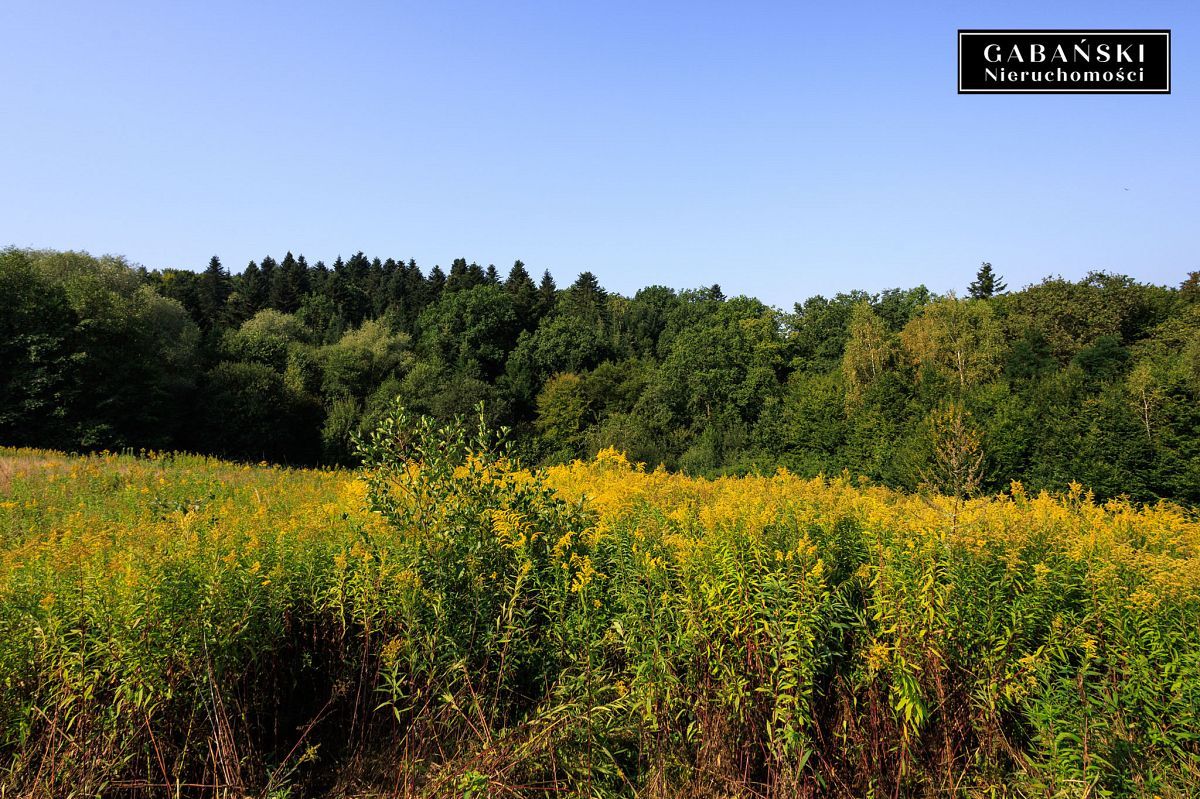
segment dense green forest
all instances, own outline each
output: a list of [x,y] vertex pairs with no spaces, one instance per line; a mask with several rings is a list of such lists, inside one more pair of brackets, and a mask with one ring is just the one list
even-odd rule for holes
[[1020,479],[1026,487],[1059,489],[1077,480],[1099,495],[1200,502],[1200,272],[1193,272],[1176,288],[1144,284],[1123,276],[1094,271],[1078,283],[1055,277],[1011,293],[989,264],[964,275],[964,297],[917,288],[815,296],[785,312],[750,297],[725,298],[719,286],[683,291],[652,285],[629,297],[606,291],[591,272],[560,289],[547,271],[537,281],[520,261],[506,272],[456,259],[448,271],[356,254],[329,267],[297,257],[264,258],[232,276],[215,256],[203,272],[135,268],[120,258],[10,248],[0,252],[0,443],[76,450],[181,449],[235,458],[305,464],[350,463],[355,435],[371,427],[396,396],[412,411],[447,419],[483,401],[490,423],[507,425],[528,461],[559,462],[614,446],[638,461],[702,475],[788,469],[801,474],[848,472],[898,488],[917,489],[957,445],[971,486],[990,491]]

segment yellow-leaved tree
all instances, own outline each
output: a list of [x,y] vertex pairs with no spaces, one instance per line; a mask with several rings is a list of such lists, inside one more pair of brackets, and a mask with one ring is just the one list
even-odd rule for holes
[[894,356],[894,343],[884,322],[865,300],[855,305],[852,311],[849,324],[849,335],[843,355],[843,370],[847,383],[847,403],[856,403],[866,388],[890,366]]
[[957,382],[960,392],[992,377],[999,371],[1003,344],[1002,330],[987,302],[980,300],[962,300],[951,294],[926,306],[920,315],[909,322],[900,334],[901,345],[909,359],[925,373],[934,370],[949,372]]

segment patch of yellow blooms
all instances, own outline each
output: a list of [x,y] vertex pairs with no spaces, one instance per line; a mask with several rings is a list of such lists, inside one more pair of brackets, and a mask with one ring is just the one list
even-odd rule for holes
[[[605,448],[591,461],[547,468],[546,479],[564,500],[584,503],[596,512],[596,526],[562,535],[552,549],[572,575],[571,589],[581,592],[600,576],[588,556],[571,546],[575,536],[590,552],[616,528],[626,530],[632,556],[648,574],[679,569],[733,535],[760,535],[778,525],[804,530],[845,519],[883,535],[903,552],[918,554],[944,548],[1001,558],[1013,569],[1021,567],[1021,552],[1049,541],[1057,555],[1088,564],[1090,580],[1109,585],[1133,607],[1200,598],[1200,525],[1195,512],[1170,503],[1142,506],[1118,499],[1100,503],[1075,483],[1066,494],[1029,494],[1019,482],[1000,495],[966,500],[910,495],[853,481],[849,476],[804,478],[780,468],[774,475],[699,479],[631,463],[623,453]],[[293,554],[317,544],[331,551],[331,564],[344,573],[349,561],[373,558],[360,537],[396,535],[378,515],[365,511],[365,483],[345,471],[247,467],[194,456],[70,456],[30,450],[0,450],[0,455],[39,461],[41,467],[17,474],[9,495],[0,505],[0,602],[19,592],[38,590],[42,609],[52,609],[63,575],[129,592],[147,590],[138,576],[168,561],[211,552],[213,568],[239,570],[265,587],[277,582]],[[512,508],[491,511],[490,529],[508,548],[522,549],[541,536]],[[780,560],[798,558],[811,578],[820,579],[825,566],[802,540],[797,550],[778,553]],[[1039,561],[1029,565],[1036,580],[1054,582],[1053,565]],[[494,479],[529,480],[529,473],[509,472]]]

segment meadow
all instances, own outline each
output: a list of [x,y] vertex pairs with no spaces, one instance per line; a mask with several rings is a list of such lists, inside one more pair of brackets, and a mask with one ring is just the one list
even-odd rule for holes
[[1200,794],[1200,521],[1193,510],[1168,503],[1097,502],[1081,485],[1061,494],[1027,493],[1018,482],[1001,494],[968,498],[898,492],[844,476],[808,478],[788,474],[703,479],[643,468],[610,448],[586,463],[523,469],[483,426],[439,425],[395,412],[362,445],[362,470],[299,470],[171,454],[73,456],[31,449],[0,449],[0,796],[482,796],[1183,797]]

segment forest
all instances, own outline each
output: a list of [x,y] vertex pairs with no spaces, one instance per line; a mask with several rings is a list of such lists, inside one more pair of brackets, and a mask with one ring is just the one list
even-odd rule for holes
[[[781,466],[800,476],[846,474],[895,489],[1002,490],[1016,479],[1029,489],[1064,490],[1076,480],[1099,496],[1200,503],[1200,272],[1182,273],[1179,286],[1158,286],[1098,270],[1077,281],[1055,277],[1012,291],[990,263],[964,269],[964,292],[938,294],[922,286],[811,297],[785,310],[748,296],[726,297],[718,285],[684,290],[649,285],[629,297],[605,290],[591,271],[560,288],[548,270],[538,278],[519,260],[506,272],[458,259],[447,270],[357,254],[328,266],[288,252],[280,260],[267,256],[232,275],[215,255],[203,271],[141,268],[120,257],[10,248],[0,251],[0,444],[82,452],[188,451],[242,461],[305,465],[351,465],[356,443],[397,399],[408,411],[447,421],[483,402],[488,424],[510,428],[516,450],[527,463],[563,464],[613,447],[635,461],[697,476],[769,474]],[[967,465],[945,470],[948,446]]]

